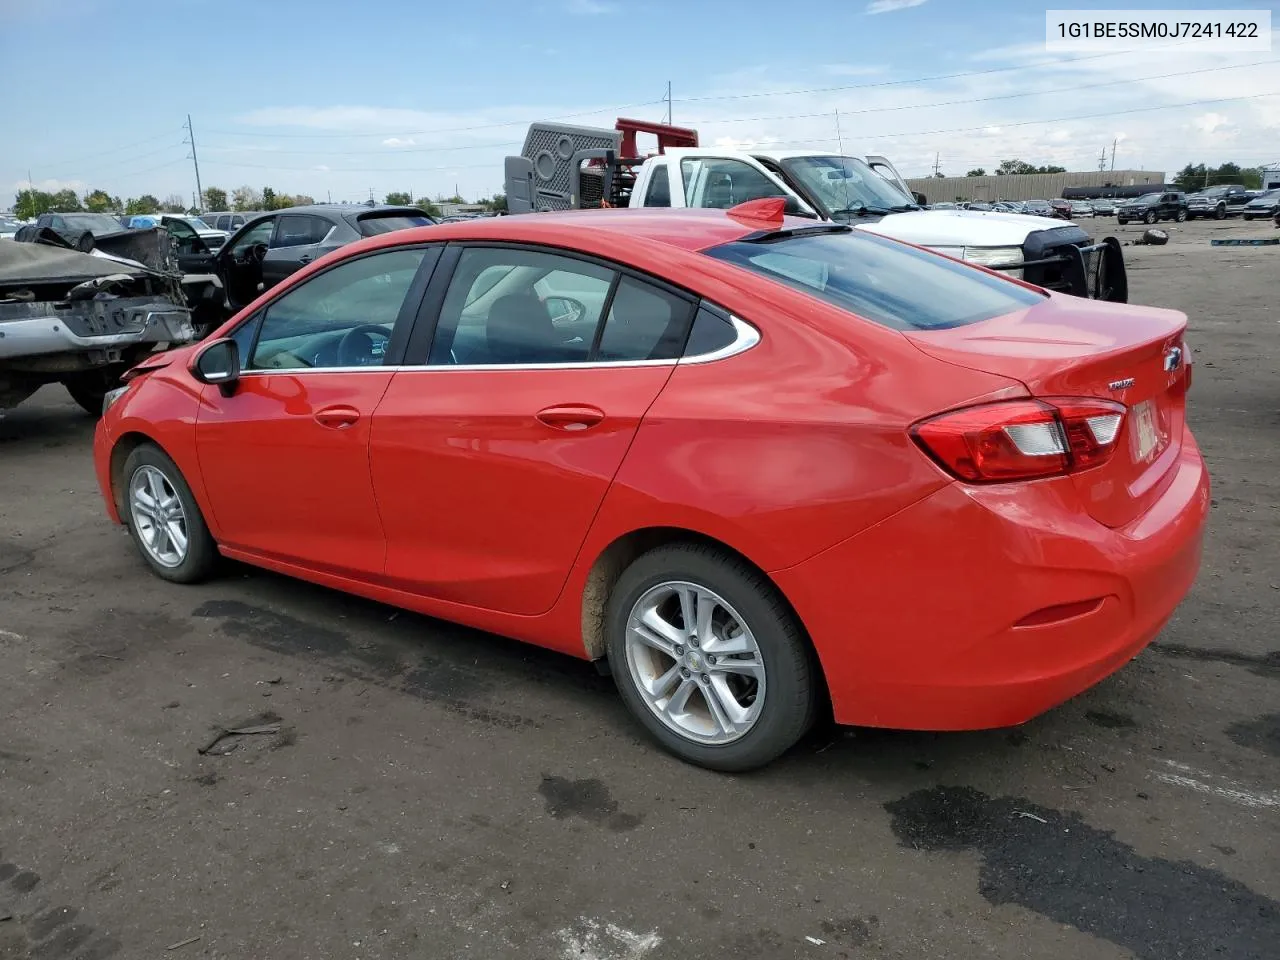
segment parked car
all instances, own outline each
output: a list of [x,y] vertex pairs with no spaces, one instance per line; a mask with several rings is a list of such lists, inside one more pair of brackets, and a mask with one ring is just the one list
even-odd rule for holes
[[960,207],[957,203],[944,201],[928,204],[927,209],[932,210],[953,210],[960,209]]
[[332,251],[362,238],[411,227],[435,224],[435,220],[418,208],[410,207],[328,204],[297,207],[261,214],[249,220],[228,240],[215,258],[215,267],[231,309],[239,309],[302,267]]
[[91,252],[97,239],[115,236],[125,232],[127,228],[114,218],[105,214],[89,213],[46,213],[38,216],[36,220],[25,228],[25,233],[36,234],[42,230],[49,230],[57,234],[72,248],[82,252]]
[[244,225],[248,220],[260,215],[261,211],[232,212],[228,211],[217,211],[201,214],[201,219],[205,221],[211,228],[223,231],[229,235]]
[[1261,192],[1245,205],[1242,215],[1244,220],[1249,221],[1260,217],[1265,219],[1276,215],[1280,210],[1280,189]]
[[1135,220],[1150,224],[1165,220],[1172,220],[1182,222],[1188,219],[1187,200],[1183,192],[1167,191],[1144,195],[1120,205],[1117,210],[1118,223],[1122,225]]
[[998,201],[992,204],[992,209],[1000,212],[1017,213],[1022,213],[1022,203],[1014,201]]
[[172,251],[166,235],[158,231],[147,234],[126,233],[120,238],[104,238],[127,263],[68,249],[64,242],[0,242],[0,415],[46,384],[60,383],[85,410],[98,416],[107,391],[118,384],[120,375],[131,366],[167,346],[189,342],[195,334],[172,263]]
[[979,212],[989,212],[993,210],[993,205],[989,203],[981,201],[974,201],[966,204],[962,204],[962,208],[967,210]]
[[1223,184],[1190,195],[1186,199],[1187,218],[1210,217],[1220,220],[1243,212],[1250,199],[1248,193],[1241,184]]
[[1116,204],[1112,199],[1100,198],[1089,202],[1095,216],[1114,216],[1116,212]]
[[1076,219],[1084,217],[1093,217],[1095,214],[1093,206],[1088,201],[1078,200],[1069,201],[1071,219]]
[[1072,202],[1062,198],[1058,198],[1049,201],[1049,205],[1053,216],[1060,219],[1068,220],[1072,219]]
[[1050,218],[1054,216],[1054,209],[1048,201],[1042,200],[1030,200],[1023,203],[1020,214]]
[[1051,708],[1122,667],[1156,635],[1194,581],[1209,502],[1209,477],[1185,418],[1189,370],[1183,313],[1058,296],[849,225],[783,217],[778,197],[724,210],[602,210],[487,219],[382,235],[354,244],[290,277],[204,342],[144,362],[110,398],[94,440],[96,472],[110,519],[126,524],[141,556],[158,577],[188,583],[210,576],[221,555],[608,664],[628,709],[659,743],[687,761],[726,771],[760,767],[796,743],[826,698],[838,723],[945,730],[1010,726]]
[[125,225],[131,229],[149,228],[159,225],[167,228],[171,236],[180,241],[189,240],[194,237],[201,241],[197,246],[202,246],[206,252],[214,252],[221,247],[229,235],[227,231],[213,228],[200,217],[192,215],[160,213],[162,214],[136,215],[128,217]]
[[19,220],[8,216],[0,216],[0,239],[13,239],[18,231],[22,226],[26,225],[26,221]]

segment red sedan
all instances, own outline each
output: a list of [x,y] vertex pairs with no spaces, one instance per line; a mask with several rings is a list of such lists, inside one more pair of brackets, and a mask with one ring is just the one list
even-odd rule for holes
[[244,309],[211,340],[152,357],[110,396],[95,439],[96,470],[111,520],[126,524],[144,559],[161,578],[186,583],[208,576],[220,555],[608,664],[627,705],[655,738],[680,757],[715,769],[743,770],[769,762],[801,737],[825,698],[839,723],[944,730],[1016,725],[1073,696],[1124,665],[1157,634],[1195,579],[1208,503],[1208,474],[1184,416],[1190,370],[1182,313],[1059,296],[917,248],[843,226],[782,218],[780,203],[761,200],[734,211],[601,211],[492,219],[392,233],[351,245],[312,264]]

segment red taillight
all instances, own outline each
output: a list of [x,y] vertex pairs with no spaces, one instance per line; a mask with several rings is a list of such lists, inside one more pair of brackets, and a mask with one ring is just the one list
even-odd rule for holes
[[914,440],[942,466],[961,480],[977,483],[1028,479],[1058,475],[1097,466],[1106,461],[1114,451],[1127,409],[1120,403],[1088,398],[1055,399],[1050,402],[1030,399],[993,403],[950,412],[915,424],[910,431]]

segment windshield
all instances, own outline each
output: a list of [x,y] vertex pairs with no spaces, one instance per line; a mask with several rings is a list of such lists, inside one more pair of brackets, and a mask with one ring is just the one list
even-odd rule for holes
[[816,198],[834,220],[847,219],[865,210],[870,213],[884,213],[918,209],[913,200],[858,158],[829,155],[786,159],[781,161],[782,168]]
[[62,214],[63,218],[68,225],[79,229],[83,229],[95,233],[121,232],[122,228],[121,224],[113,218],[103,214]]
[[1051,206],[1047,201],[1037,200],[1027,201],[1024,208],[1028,211],[1046,211],[1051,210]]
[[948,329],[1025,309],[1043,301],[1042,295],[1009,281],[933,253],[859,230],[845,232],[788,236],[767,242],[736,241],[706,250],[707,254],[823,300],[867,320],[898,330]]
[[377,235],[414,227],[433,225],[435,221],[424,213],[419,215],[403,214],[394,214],[383,216],[372,216],[361,218],[359,222],[361,234],[366,237]]
[[1155,203],[1155,202],[1159,201],[1161,194],[1157,193],[1150,193],[1152,194],[1143,195],[1132,202],[1139,204]]
[[212,229],[206,222],[199,217],[195,216],[185,216],[176,219],[181,219],[197,230],[207,230]]
[[1280,198],[1280,189],[1265,191],[1254,198],[1250,203],[1255,203],[1259,201],[1265,201]]

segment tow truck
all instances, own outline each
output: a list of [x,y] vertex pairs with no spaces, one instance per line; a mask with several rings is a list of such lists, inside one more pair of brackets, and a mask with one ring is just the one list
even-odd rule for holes
[[[738,149],[700,146],[696,129],[621,117],[613,129],[540,122],[530,126],[520,155],[505,158],[507,208],[511,214],[605,207],[729,208],[751,200],[781,196],[789,215],[840,223],[917,245],[1057,291],[1116,302],[1128,301],[1127,277],[1120,241],[1112,236],[1096,242],[1078,225],[1049,218],[990,211],[926,210],[927,197],[914,193],[889,159],[879,155],[859,156],[800,150]],[[640,155],[638,136],[651,135],[657,139],[657,153]]]

